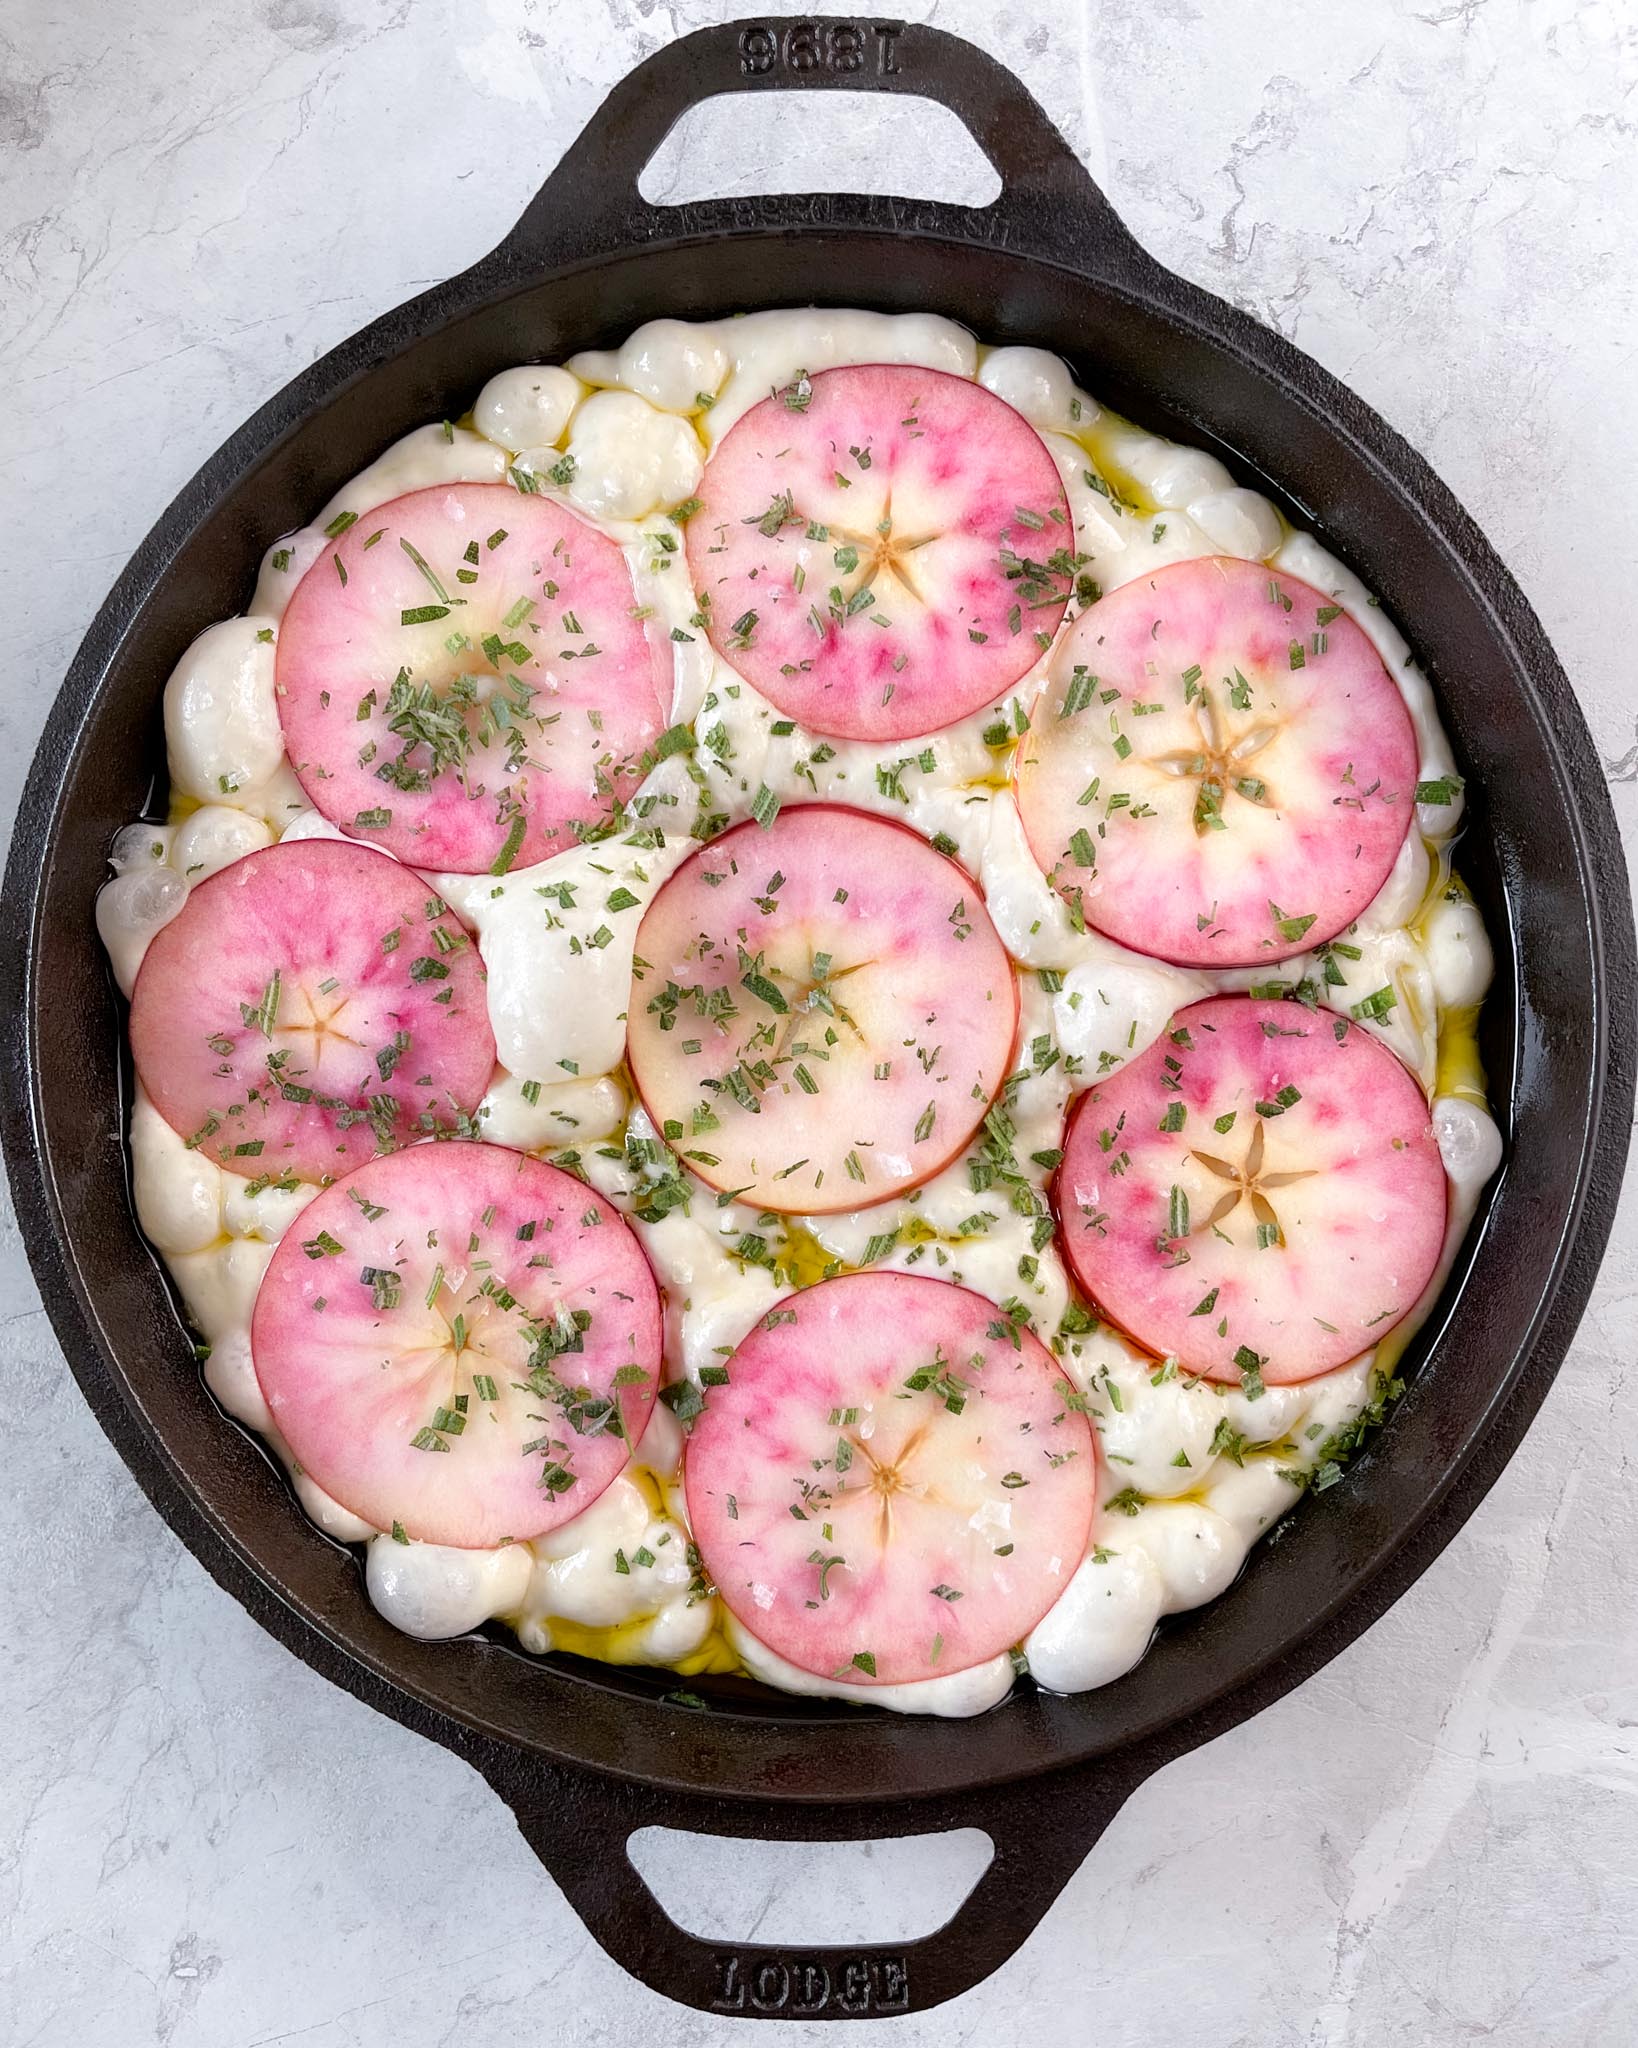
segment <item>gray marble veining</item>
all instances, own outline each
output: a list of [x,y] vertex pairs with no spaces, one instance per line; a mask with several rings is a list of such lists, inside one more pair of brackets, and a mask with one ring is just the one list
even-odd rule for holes
[[[1033,1940],[985,1988],[940,2013],[861,2034],[880,2043],[1137,2044],[1187,2031],[1228,2048],[1601,2048],[1638,2039],[1638,1506],[1628,1489],[1638,1448],[1638,1203],[1630,1199],[1591,1313],[1541,1418],[1499,1486],[1434,1570],[1363,1640],[1274,1710],[1164,1772],[1133,1799]],[[7,1214],[0,1215],[0,1399],[9,1481],[0,1492],[0,1712],[10,1739],[0,1807],[0,2037],[23,2048],[273,2048],[729,2043],[747,2027],[681,2013],[625,1978],[586,1937],[497,1804],[463,1766],[344,1698],[266,1639],[164,1530],[103,1440],[62,1368]],[[1029,81],[1156,255],[1277,326],[1352,382],[1431,458],[1510,560],[1563,654],[1605,758],[1630,849],[1638,835],[1638,409],[1633,402],[1638,326],[1638,21],[1629,0],[1126,0],[1088,6],[913,0],[901,12],[984,39]],[[118,566],[166,500],[235,423],[334,340],[492,245],[610,83],[663,39],[734,11],[719,0],[106,0],[97,8],[2,0],[0,26],[0,373],[12,395],[0,519],[9,626],[0,690],[0,803],[8,816],[58,676]],[[929,1925],[976,1865],[961,1841],[855,1853],[699,1851],[673,1837],[649,1845],[644,1866],[666,1897],[710,1893],[713,1932],[867,1933],[913,1898]],[[917,190],[935,153],[939,196],[972,196],[976,159],[902,111],[838,100],[783,127],[744,107],[700,116],[650,172],[655,197],[855,183]]]

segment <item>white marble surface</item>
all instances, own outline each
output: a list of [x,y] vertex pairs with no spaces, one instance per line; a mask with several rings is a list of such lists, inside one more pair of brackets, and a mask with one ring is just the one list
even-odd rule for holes
[[[1247,2048],[1620,2044],[1638,2038],[1637,1504],[1628,1489],[1638,1445],[1638,1202],[1629,1199],[1617,1247],[1561,1381],[1508,1474],[1434,1571],[1366,1638],[1276,1709],[1165,1772],[1133,1799],[1041,1930],[986,1987],[933,2017],[864,2030],[869,2041],[1132,2045],[1177,2034]],[[588,1940],[497,1804],[462,1766],[331,1689],[261,1634],[159,1525],[79,1402],[36,1303],[12,1222],[0,1216],[0,1411],[9,1464],[1,1498],[0,2038],[21,2048],[239,2048],[739,2042],[746,2026],[687,2015],[627,1980]],[[1638,636],[1638,409],[1632,402],[1638,310],[1638,21],[1629,0],[1110,0],[1095,6],[908,0],[902,11],[987,40],[1028,79],[1160,258],[1257,311],[1354,383],[1428,454],[1509,558],[1565,658],[1607,762],[1630,847],[1638,826],[1632,647]],[[716,0],[105,0],[0,4],[0,368],[13,405],[0,460],[8,651],[0,675],[0,799],[8,814],[57,678],[120,562],[175,489],[236,422],[335,339],[490,246],[614,78],[663,39],[734,10]],[[648,1864],[663,1889],[709,1894],[725,1934],[917,1932],[974,1866],[961,1842],[865,1853],[689,1851],[662,1840]],[[654,172],[659,193],[863,183],[972,196],[973,165],[904,113],[834,101],[778,131],[756,108],[709,116]]]

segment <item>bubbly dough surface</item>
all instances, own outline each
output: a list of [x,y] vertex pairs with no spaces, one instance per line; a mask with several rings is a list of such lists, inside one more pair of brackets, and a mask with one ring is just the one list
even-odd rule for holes
[[[980,380],[1039,430],[1063,477],[1085,572],[1105,591],[1166,563],[1219,551],[1258,560],[1327,591],[1374,641],[1412,716],[1425,801],[1393,875],[1348,936],[1356,957],[1296,958],[1279,971],[1341,1013],[1383,987],[1397,999],[1372,1029],[1427,1091],[1452,1194],[1444,1258],[1419,1312],[1441,1284],[1502,1148],[1471,1047],[1471,1018],[1492,977],[1490,942],[1449,864],[1463,797],[1432,694],[1404,637],[1355,576],[1211,456],[1164,441],[1103,410],[1057,357],[1027,346],[986,349],[952,321],[843,310],[773,310],[718,322],[651,321],[617,349],[492,377],[463,424],[420,428],[390,448],[265,556],[247,614],[211,627],[183,655],[164,693],[172,817],[121,831],[96,916],[120,986],[129,994],[149,939],[182,908],[192,883],[281,836],[341,836],[308,806],[284,756],[273,657],[284,607],[335,518],[434,483],[518,480],[553,493],[623,547],[639,597],[671,630],[674,720],[691,743],[659,763],[634,799],[624,832],[508,875],[428,877],[479,937],[500,1061],[480,1113],[482,1134],[576,1170],[631,1215],[665,1292],[667,1370],[698,1382],[792,1288],[860,1264],[957,1280],[1030,1319],[1085,1396],[1103,1448],[1102,1491],[1086,1561],[1013,1658],[901,1687],[853,1687],[800,1674],[728,1623],[692,1565],[679,1480],[682,1428],[658,1406],[632,1464],[596,1503],[545,1539],[480,1553],[395,1542],[291,1474],[303,1508],[334,1538],[367,1544],[366,1586],[380,1612],[413,1635],[442,1639],[500,1617],[526,1647],[672,1665],[684,1674],[741,1667],[777,1686],[932,1714],[976,1714],[1003,1698],[1024,1663],[1047,1688],[1073,1692],[1113,1681],[1141,1657],[1159,1617],[1210,1601],[1236,1576],[1255,1540],[1311,1486],[1329,1484],[1362,1417],[1378,1414],[1409,1324],[1377,1355],[1261,1397],[1186,1379],[1092,1320],[1073,1298],[1049,1230],[1046,1190],[1071,1091],[1147,1047],[1181,1005],[1257,977],[1173,968],[1081,931],[1030,859],[1006,778],[1013,743],[1047,655],[1003,701],[919,743],[824,742],[779,717],[701,632],[679,526],[713,447],[749,406],[803,373],[861,361],[914,364]],[[809,1219],[769,1217],[693,1184],[632,1099],[622,1063],[634,938],[652,893],[700,841],[747,817],[763,789],[783,803],[825,798],[893,817],[941,844],[975,874],[1020,977],[1021,1017],[1004,1119],[926,1186],[867,1210]],[[249,1361],[249,1316],[271,1249],[317,1190],[242,1181],[191,1152],[139,1092],[130,1126],[136,1209],[210,1351],[204,1373],[214,1398],[286,1459]],[[616,1567],[640,1552],[656,1561],[638,1573]]]

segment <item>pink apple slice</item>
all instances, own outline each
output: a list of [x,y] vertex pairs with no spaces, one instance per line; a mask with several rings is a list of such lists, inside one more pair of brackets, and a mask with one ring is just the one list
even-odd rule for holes
[[956,1156],[981,1122],[1007,1075],[1018,1013],[1016,977],[973,878],[906,827],[835,805],[783,809],[768,828],[747,822],[689,858],[659,890],[640,924],[628,1021],[628,1056],[637,1086],[654,1122],[707,1184],[776,1211],[808,1214],[858,1209],[920,1184]]
[[708,462],[687,533],[687,555],[715,647],[777,707],[819,734],[891,741],[938,730],[996,700],[1034,664],[1061,620],[1074,577],[1074,537],[1058,468],[1035,430],[1003,400],[965,378],[914,367],[866,365],[801,378],[736,421]]
[[149,946],[133,991],[129,1032],[137,1074],[165,1120],[212,1161],[247,1178],[331,1179],[385,1148],[466,1126],[489,1082],[496,1061],[479,952],[467,932],[420,878],[384,854],[332,840],[283,843],[241,858],[194,887],[182,911]]
[[284,616],[276,654],[278,702],[289,758],[311,800],[334,824],[425,869],[474,873],[533,864],[575,843],[573,827],[604,822],[640,780],[642,752],[664,727],[671,688],[663,649],[639,617],[631,577],[619,547],[547,498],[494,483],[422,489],[388,502],[346,527],[304,575]]
[[1379,892],[1413,820],[1418,748],[1405,702],[1364,631],[1312,586],[1254,563],[1214,557],[1182,562],[1122,586],[1081,615],[1057,651],[1016,762],[1016,789],[1023,825],[1036,861],[1087,924],[1138,951],[1182,964],[1220,967],[1274,963],[1337,936]]
[[1085,1553],[1096,1485],[1094,1438],[1070,1386],[1042,1345],[979,1295],[936,1279],[863,1273],[822,1283],[792,1296],[758,1325],[727,1362],[725,1382],[710,1388],[684,1457],[689,1520],[708,1573],[736,1618],[759,1640],[804,1671],[860,1683],[893,1684],[962,1671],[1016,1645],[1062,1593]]
[[1173,1354],[1187,1371],[1223,1381],[1287,1383],[1322,1374],[1369,1349],[1412,1309],[1436,1268],[1446,1225],[1446,1180],[1426,1101],[1414,1079],[1387,1048],[1345,1019],[1288,1002],[1224,996],[1187,1007],[1148,1051],[1083,1095],[1071,1116],[1057,1188],[1061,1233],[1075,1276],[1103,1314],[1156,1354]]
[[456,1547],[481,1548],[542,1535],[590,1507],[627,1462],[654,1402],[660,1367],[660,1304],[654,1277],[630,1228],[602,1198],[567,1173],[497,1145],[457,1141],[425,1143],[368,1163],[317,1197],[279,1244],[257,1294],[251,1336],[254,1368],[273,1417],[301,1465],[332,1497],[379,1529]]

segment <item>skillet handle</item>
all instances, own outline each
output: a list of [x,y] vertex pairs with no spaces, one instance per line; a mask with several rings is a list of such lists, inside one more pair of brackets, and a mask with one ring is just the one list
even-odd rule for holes
[[[522,1834],[601,1947],[626,1971],[669,1999],[704,2012],[767,2019],[862,2019],[927,2010],[974,1987],[1004,1963],[1033,1932],[1134,1786],[1133,1776],[1116,1769],[961,1794],[954,1799],[886,1807],[786,1807],[787,1818],[771,1828],[767,1803],[749,1806],[552,1768],[510,1752],[497,1755],[485,1772],[513,1810]],[[994,1858],[952,1917],[929,1935],[901,1942],[810,1946],[708,1940],[688,1933],[670,1918],[631,1862],[627,1845],[635,1831],[655,1824],[718,1837],[859,1841],[977,1826],[993,1841]]]
[[[744,20],[707,27],[662,47],[615,85],[490,261],[517,274],[626,248],[754,228],[922,231],[985,243],[1118,276],[1154,268],[1042,108],[1014,74],[980,47],[946,31],[916,23],[828,16],[788,20]],[[925,96],[954,112],[1001,176],[1002,193],[986,208],[958,207],[877,194],[795,195],[654,206],[639,196],[637,180],[674,125],[693,106],[724,93],[816,90],[871,91]]]

